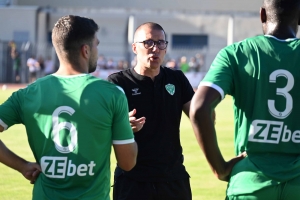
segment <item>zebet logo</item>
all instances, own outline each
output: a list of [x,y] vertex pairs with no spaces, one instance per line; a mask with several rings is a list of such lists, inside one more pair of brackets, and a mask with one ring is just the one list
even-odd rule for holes
[[53,157],[43,156],[41,160],[41,164],[43,173],[48,177],[53,178],[64,178],[67,176],[73,176],[76,174],[79,176],[85,176],[89,175],[92,176],[94,175],[93,170],[93,168],[95,165],[94,161],[91,161],[88,165],[86,164],[81,164],[77,166],[76,165],[72,163],[72,160],[68,160],[67,157]]
[[[287,126],[283,121],[275,121],[259,120],[257,119],[252,122],[249,133],[248,141],[256,142],[267,143],[279,144],[279,142],[287,142],[291,141],[295,143],[300,143],[300,130],[289,130]],[[293,98],[289,92],[293,88],[294,84],[294,77],[289,71],[285,70],[276,70],[269,75],[269,81],[271,84],[276,83],[276,79],[279,77],[283,77],[287,79],[285,87],[276,89],[276,95],[284,97],[286,101],[285,107],[282,111],[278,111],[275,106],[276,98],[272,99],[268,99],[268,105],[269,113],[274,117],[278,119],[285,119],[291,114],[293,107]]]
[[297,130],[293,132],[290,130],[288,128],[283,122],[276,121],[258,120],[254,120],[251,125],[248,141],[266,143],[270,143],[279,144],[280,140],[282,142],[287,142],[291,141],[295,143],[300,143],[300,130]]
[[[41,159],[41,167],[43,172],[47,177],[54,178],[64,178],[67,176],[72,176],[76,175],[81,176],[93,176],[94,174],[93,170],[96,165],[93,160],[89,162],[91,163],[86,163],[75,165],[72,160],[69,160],[68,157],[63,157],[43,156]],[[73,108],[66,106],[63,106],[56,108],[52,115],[52,123],[53,125],[52,138],[54,142],[56,150],[61,153],[66,154],[70,153],[74,151],[77,145],[78,140],[76,127],[72,123],[66,122],[59,122],[59,115],[63,113],[68,113],[71,117],[75,111]],[[69,130],[71,140],[69,146],[62,146],[61,141],[60,143],[59,133],[63,129]]]

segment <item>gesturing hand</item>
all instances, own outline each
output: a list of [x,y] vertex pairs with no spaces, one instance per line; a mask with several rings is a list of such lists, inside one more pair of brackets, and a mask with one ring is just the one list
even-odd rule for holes
[[137,132],[142,129],[143,126],[145,122],[146,118],[144,117],[142,117],[138,119],[135,119],[137,118],[133,116],[136,114],[136,109],[133,109],[133,110],[129,112],[129,119],[131,127],[133,131],[133,132]]

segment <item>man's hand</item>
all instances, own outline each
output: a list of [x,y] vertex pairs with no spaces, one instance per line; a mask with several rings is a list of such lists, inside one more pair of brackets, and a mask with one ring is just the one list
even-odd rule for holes
[[222,174],[217,174],[219,173],[215,172],[216,177],[220,180],[228,182],[230,177],[231,172],[235,164],[246,157],[247,156],[246,152],[244,152],[239,155],[231,159],[230,161],[226,162],[225,168]]
[[21,173],[25,178],[29,180],[31,184],[33,184],[41,171],[42,171],[40,165],[36,163],[30,162],[27,161],[16,154],[6,147],[4,143],[0,140],[0,162],[9,167]]
[[134,133],[137,132],[142,129],[143,126],[145,122],[146,118],[144,117],[142,117],[138,119],[135,119],[137,118],[133,116],[136,114],[136,109],[133,109],[133,110],[129,112],[129,119],[131,127]]
[[39,165],[39,164],[31,162],[28,162],[28,163],[24,165],[20,172],[21,172],[24,177],[29,180],[31,184],[34,184],[41,171],[42,171]]

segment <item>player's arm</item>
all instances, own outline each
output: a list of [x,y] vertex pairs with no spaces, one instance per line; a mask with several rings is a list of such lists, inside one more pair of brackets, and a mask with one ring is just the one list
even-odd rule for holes
[[243,156],[236,157],[232,159],[228,162],[225,161],[222,155],[218,145],[216,133],[214,125],[214,109],[220,101],[221,97],[220,93],[216,90],[210,87],[204,86],[200,86],[197,90],[191,102],[190,114],[190,118],[192,125],[197,141],[205,156],[213,172],[217,178],[224,181],[228,181],[230,173],[234,164],[243,158]]
[[187,116],[189,117],[189,114],[191,101],[189,101],[183,105],[183,111],[186,115]]
[[[188,116],[189,118],[190,107],[191,101],[187,102],[187,103],[183,105],[183,110],[187,117]],[[215,123],[216,115],[216,113],[214,109],[212,112],[212,118],[214,123]]]
[[138,150],[136,142],[132,142],[134,143],[124,144],[113,144],[115,154],[118,166],[124,170],[125,171],[129,171],[135,166],[136,162],[137,154]]
[[[40,166],[36,163],[34,163],[28,162],[14,153],[6,147],[4,143],[0,140],[0,162],[9,167],[18,171],[27,179],[32,183],[34,183],[39,174],[41,170]],[[4,128],[0,125],[0,132],[2,132]]]

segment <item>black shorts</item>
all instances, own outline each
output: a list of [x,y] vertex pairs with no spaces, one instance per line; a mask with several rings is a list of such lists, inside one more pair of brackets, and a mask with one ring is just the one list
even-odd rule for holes
[[123,174],[119,174],[114,176],[113,196],[113,200],[191,200],[192,198],[191,190],[190,185],[189,178],[172,181],[166,182],[141,182],[131,179],[127,177]]

